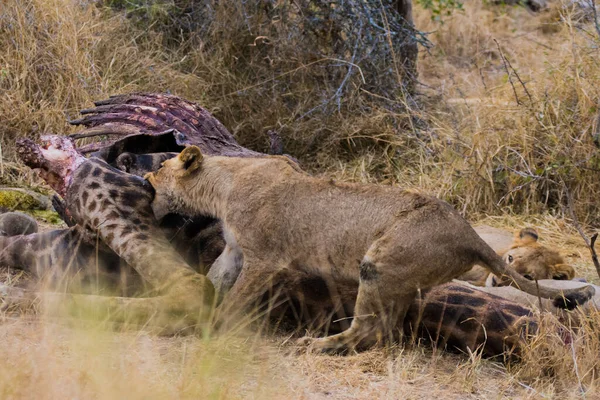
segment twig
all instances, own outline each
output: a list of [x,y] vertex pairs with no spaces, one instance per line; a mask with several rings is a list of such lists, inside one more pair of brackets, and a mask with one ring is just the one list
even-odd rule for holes
[[340,59],[331,57],[325,57],[293,69],[291,70],[253,85],[242,88],[226,94],[222,97],[227,97],[233,95],[242,93],[249,90],[271,82],[288,75],[293,74],[298,71],[323,62],[332,61],[346,64],[350,64],[357,69],[360,75],[363,85],[366,81],[364,75],[361,68],[356,64],[352,64],[345,60]]
[[504,65],[507,75],[515,96],[516,101],[518,105],[522,105],[521,101],[519,100],[517,92],[511,77],[510,69],[512,71],[524,90],[529,99],[531,105],[533,101],[532,97],[527,88],[525,84],[515,69],[507,58],[505,57],[497,40],[493,39],[496,44]]
[[515,75],[529,99],[531,105],[532,103],[533,105],[533,100],[531,95],[527,89],[525,84],[516,70],[512,65],[509,60],[505,57],[503,56],[508,65],[511,69]]
[[536,288],[540,311],[544,312],[544,309],[542,301],[540,296],[540,292],[539,283],[537,279],[535,279]]
[[598,19],[598,15],[596,7],[596,3],[595,0],[589,0],[592,10],[594,21],[595,28],[599,38],[600,40],[600,23]]
[[581,394],[582,394],[584,398],[586,393],[585,388],[583,386],[580,375],[577,361],[576,352],[575,354],[574,340],[571,340],[570,346],[571,348],[571,353],[574,365],[574,371],[578,381],[579,390]]
[[339,113],[341,106],[341,99],[343,92],[344,86],[345,88],[346,83],[352,74],[353,66],[356,65],[355,61],[362,33],[363,23],[361,19],[359,30],[357,34],[357,38],[353,52],[352,57],[349,63],[348,71],[339,87],[336,91],[334,95]]
[[600,112],[599,112],[596,117],[595,123],[593,124],[592,129],[592,138],[593,142],[596,147],[600,148]]
[[503,59],[503,64],[513,91],[517,105],[521,105],[517,92],[512,80],[510,71],[509,71],[507,63],[505,58],[502,52],[499,44],[497,40],[495,38],[494,41],[496,44],[500,54],[502,61]]
[[594,233],[591,238],[589,248],[591,255],[593,263],[595,267],[599,274],[600,276],[600,265],[597,254],[595,250],[595,244],[596,240],[598,237],[598,233]]
[[567,198],[567,210],[574,226],[580,235],[583,239],[590,252],[592,260],[599,277],[600,277],[600,263],[597,254],[595,250],[595,243],[598,236],[598,232],[592,235],[591,239],[587,237],[580,224],[573,210],[573,200],[571,194],[566,185],[563,183],[565,190]]

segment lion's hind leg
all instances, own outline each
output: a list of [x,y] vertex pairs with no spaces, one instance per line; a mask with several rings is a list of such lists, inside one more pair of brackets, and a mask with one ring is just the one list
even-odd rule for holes
[[[435,229],[435,222],[419,219],[407,219],[397,224],[371,245],[359,266],[359,286],[355,309],[355,315],[350,328],[338,335],[314,340],[304,340],[304,342],[312,341],[311,347],[316,350],[327,351],[342,351],[358,347],[368,347],[375,343],[389,341],[401,335],[404,318],[419,289],[425,289],[451,280],[473,264],[473,255],[451,244],[455,232],[450,229]],[[415,225],[420,228],[415,231]]]
[[372,260],[366,255],[360,265],[360,280],[354,315],[350,328],[340,334],[318,339],[306,338],[300,339],[300,344],[309,344],[309,350],[328,352],[343,352],[350,350],[370,347],[378,343],[389,343],[402,334],[402,322],[417,293],[417,286],[411,281],[410,276],[399,276],[397,272],[392,274],[391,268]]

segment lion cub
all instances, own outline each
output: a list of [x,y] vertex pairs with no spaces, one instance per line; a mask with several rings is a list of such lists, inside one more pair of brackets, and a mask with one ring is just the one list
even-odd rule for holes
[[[350,328],[340,334],[313,340],[311,348],[326,351],[369,346],[394,334],[396,327],[401,327],[407,311],[418,291],[449,281],[470,269],[475,264],[484,265],[497,275],[510,275],[524,291],[537,295],[536,285],[506,267],[505,263],[452,207],[439,199],[389,186],[341,183],[312,177],[304,173],[293,163],[284,157],[244,158],[212,156],[203,156],[199,148],[191,145],[182,151],[178,157],[165,161],[159,171],[145,176],[156,191],[152,206],[157,219],[171,212],[192,216],[202,214],[222,219],[227,247],[213,268],[221,271],[218,276],[237,275],[237,263],[241,264],[241,271],[220,307],[227,311],[240,311],[250,305],[269,288],[273,280],[301,274],[322,277],[331,287],[358,286],[354,315]],[[539,296],[550,298],[568,297],[569,305],[589,299],[594,293],[592,288],[564,291],[540,287]]]

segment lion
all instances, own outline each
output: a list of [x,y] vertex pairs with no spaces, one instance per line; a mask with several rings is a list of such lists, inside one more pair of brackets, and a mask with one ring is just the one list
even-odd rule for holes
[[[511,244],[505,245],[504,231],[484,226],[475,228],[476,232],[493,248],[494,248],[509,266],[528,280],[552,279],[557,280],[572,280],[575,276],[575,269],[566,263],[561,255],[557,251],[539,243],[539,234],[534,228],[528,227],[514,233]],[[469,271],[458,278],[477,286],[506,286],[515,283],[510,277],[497,277],[482,266],[476,265]]]
[[[477,234],[462,216],[448,204],[436,198],[391,186],[345,183],[313,177],[300,171],[293,162],[280,156],[253,158],[204,156],[198,147],[189,146],[175,158],[165,161],[157,172],[145,175],[155,192],[152,208],[156,218],[160,219],[169,213],[211,216],[222,220],[226,249],[210,270],[230,271],[237,278],[218,309],[234,321],[240,312],[255,303],[274,281],[293,276],[320,276],[331,287],[358,287],[354,310],[354,317],[348,329],[338,334],[316,339],[305,337],[301,342],[318,351],[344,351],[358,347],[362,348],[393,339],[418,291],[450,281],[478,264],[485,266],[498,276],[510,275],[521,288],[529,293],[555,299],[567,298],[567,306],[584,303],[595,293],[591,287],[563,291],[536,285],[507,267],[506,263]],[[223,287],[217,283],[217,291]]]

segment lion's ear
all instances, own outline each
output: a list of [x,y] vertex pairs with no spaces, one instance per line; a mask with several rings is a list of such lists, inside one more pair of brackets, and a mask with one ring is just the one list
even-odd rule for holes
[[533,228],[528,227],[521,230],[515,234],[515,243],[517,243],[521,246],[536,243],[539,238],[537,231]]
[[557,280],[572,280],[575,276],[575,271],[573,267],[567,264],[557,264],[552,267],[552,279]]
[[189,146],[184,149],[178,156],[179,160],[183,163],[183,168],[188,174],[200,168],[203,158],[200,148],[196,146]]

